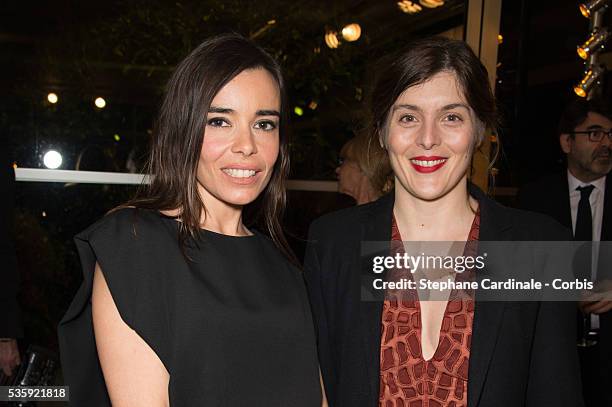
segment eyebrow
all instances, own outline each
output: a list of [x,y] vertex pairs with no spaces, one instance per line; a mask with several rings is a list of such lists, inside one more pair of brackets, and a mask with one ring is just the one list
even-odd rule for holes
[[258,110],[256,113],[257,116],[276,116],[280,117],[280,112],[275,110]]
[[604,128],[600,125],[596,124],[595,124],[590,126],[587,129],[587,130],[602,129]]
[[[444,106],[438,111],[442,111],[451,110],[457,108],[464,108],[468,110],[470,110],[469,106],[463,103],[453,103]],[[399,105],[394,105],[392,111],[395,112],[396,110],[403,109],[418,111],[422,111],[422,109],[415,105],[405,104],[401,104]]]
[[[208,113],[232,114],[236,111],[230,108],[227,108],[215,106],[211,106],[208,111]],[[280,112],[276,110],[267,110],[263,109],[265,110],[260,110],[256,111],[256,115],[259,116],[276,116],[280,117]]]

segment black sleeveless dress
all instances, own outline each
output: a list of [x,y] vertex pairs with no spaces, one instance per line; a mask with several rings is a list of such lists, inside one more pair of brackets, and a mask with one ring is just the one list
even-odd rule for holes
[[314,329],[301,273],[285,259],[268,238],[257,232],[252,236],[234,237],[201,230],[198,241],[187,242],[184,256],[178,243],[178,222],[155,211],[123,208],[108,215],[75,238],[83,267],[84,281],[59,326],[59,337],[62,367],[66,384],[70,386],[70,403],[74,406],[111,406],[96,351],[91,312],[91,295],[95,261],[99,263],[117,308],[124,322],[138,333],[156,353],[170,374],[169,393],[170,405],[174,407],[190,406],[320,406],[321,399]]

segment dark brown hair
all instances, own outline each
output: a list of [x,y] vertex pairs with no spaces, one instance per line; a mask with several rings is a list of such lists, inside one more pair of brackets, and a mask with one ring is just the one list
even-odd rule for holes
[[243,71],[261,68],[269,72],[278,84],[281,96],[281,115],[279,127],[280,141],[280,150],[270,181],[258,198],[244,208],[245,223],[249,225],[261,224],[281,252],[291,261],[297,262],[286,240],[280,222],[286,205],[285,180],[289,171],[289,160],[285,87],[280,67],[270,55],[251,41],[237,34],[225,34],[208,39],[191,52],[177,67],[169,81],[154,132],[146,172],[153,176],[150,184],[143,184],[136,197],[125,205],[161,211],[178,209],[180,213],[180,241],[182,246],[188,237],[196,238],[200,229],[200,218],[205,206],[198,192],[196,174],[205,131],[206,119],[212,100],[222,87]]
[[499,123],[495,100],[489,82],[488,74],[486,69],[471,49],[465,42],[441,37],[430,37],[413,41],[407,45],[403,51],[385,60],[381,64],[371,96],[371,122],[369,128],[370,145],[374,148],[378,144],[378,138],[384,136],[386,130],[389,113],[393,105],[400,95],[408,88],[424,83],[440,72],[453,72],[466,99],[476,116],[476,145],[480,145],[486,126],[496,131]]
[[558,127],[559,134],[566,134],[575,131],[575,128],[582,124],[587,118],[589,112],[597,113],[611,120],[612,120],[612,107],[608,101],[597,98],[588,100],[582,98],[575,100],[566,106],[561,116]]

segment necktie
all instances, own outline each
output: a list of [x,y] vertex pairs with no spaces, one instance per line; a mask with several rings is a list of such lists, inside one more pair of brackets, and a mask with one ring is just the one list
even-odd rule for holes
[[[595,187],[591,185],[575,188],[580,192],[581,196],[578,206],[574,236],[574,240],[592,242],[592,216],[590,203],[589,199],[590,195],[594,188]],[[587,244],[583,244],[578,250],[576,258],[578,262],[577,267],[577,277],[590,279],[591,275],[591,257],[592,253],[591,248],[591,243]]]
[[592,216],[590,203],[589,199],[594,187],[593,185],[588,185],[575,188],[580,192],[581,196],[578,206],[575,230],[574,236],[574,240],[579,241],[592,241]]
[[[581,196],[578,206],[574,236],[574,240],[592,242],[592,215],[589,198],[594,188],[592,185],[587,185],[575,188],[580,192]],[[578,249],[575,260],[578,263],[574,265],[577,278],[591,280],[592,252],[591,243],[587,243],[581,245]],[[591,346],[595,343],[590,339],[591,323],[591,315],[584,315],[579,311],[577,311],[578,321],[577,325],[578,339],[578,346]]]

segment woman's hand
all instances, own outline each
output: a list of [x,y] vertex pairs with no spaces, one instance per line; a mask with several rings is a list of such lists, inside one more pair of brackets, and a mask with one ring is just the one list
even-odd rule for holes
[[20,364],[20,356],[19,351],[16,340],[11,338],[0,338],[0,368],[6,376],[12,376],[13,369]]

